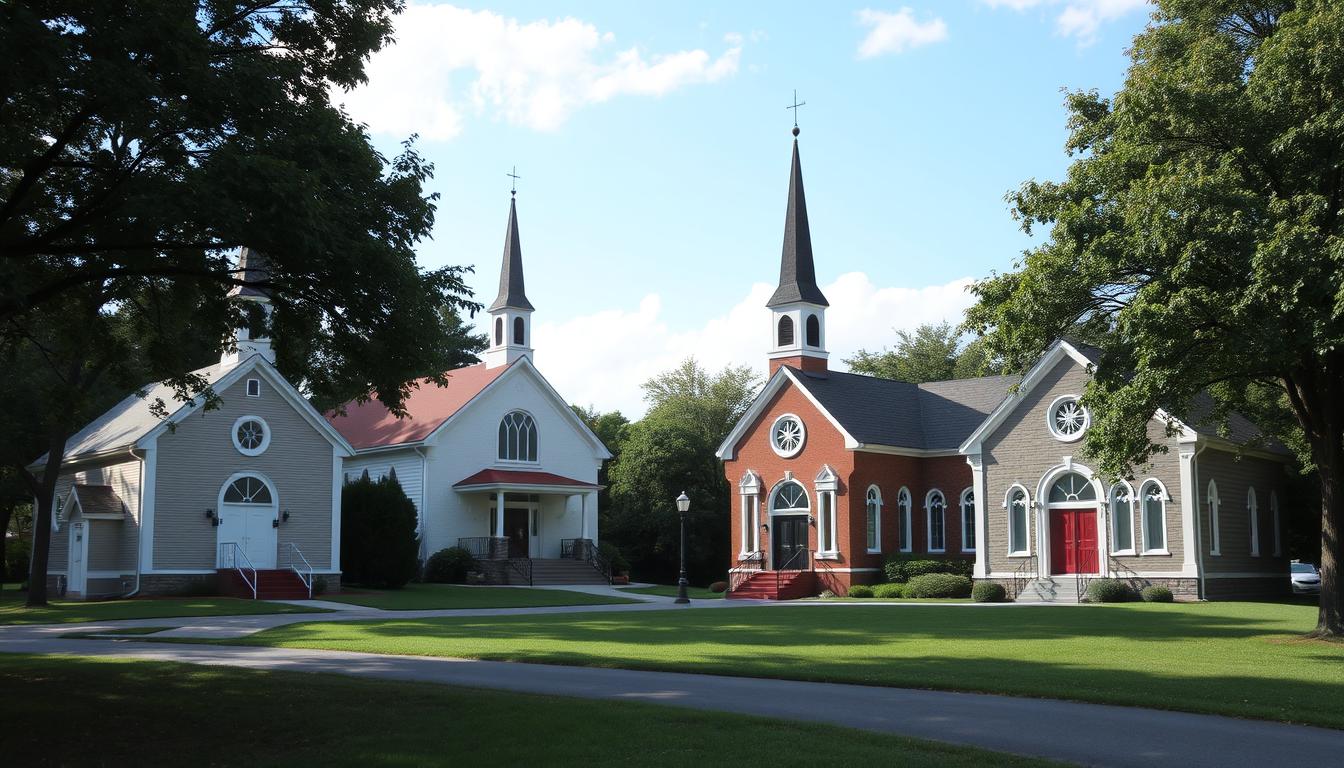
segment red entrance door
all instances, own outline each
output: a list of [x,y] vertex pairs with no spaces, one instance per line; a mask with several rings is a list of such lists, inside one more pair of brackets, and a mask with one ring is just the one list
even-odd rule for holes
[[1050,515],[1051,547],[1051,572],[1055,574],[1096,573],[1098,568],[1098,557],[1096,515],[1096,509],[1053,509]]

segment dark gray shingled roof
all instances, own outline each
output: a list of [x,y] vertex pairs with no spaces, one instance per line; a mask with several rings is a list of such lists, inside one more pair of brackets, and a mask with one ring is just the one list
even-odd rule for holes
[[125,505],[110,485],[93,485],[77,484],[72,487],[83,514],[87,516],[94,515],[120,516],[125,514]]
[[831,372],[821,376],[790,367],[791,371],[814,398],[860,443],[923,450],[955,450],[1008,394],[1010,387],[1018,381],[1017,376],[996,376],[916,384],[849,373]]
[[493,312],[499,309],[508,308],[533,311],[533,307],[525,295],[523,266],[516,214],[516,199],[511,199],[505,246],[501,269],[498,295],[487,311]]
[[767,308],[801,301],[826,306],[830,305],[816,283],[814,263],[797,140],[793,144],[792,162],[779,283],[767,304]]
[[[235,272],[241,279],[251,282],[257,282],[267,280],[269,276],[269,263],[265,256],[256,250],[244,246],[240,251]],[[235,285],[229,292],[228,296],[256,297],[269,298],[267,292],[262,289],[252,286]]]

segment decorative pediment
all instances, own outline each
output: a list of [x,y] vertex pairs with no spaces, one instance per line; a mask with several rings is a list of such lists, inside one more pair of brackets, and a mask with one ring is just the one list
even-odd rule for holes
[[829,464],[825,464],[816,476],[814,483],[817,490],[824,491],[832,491],[837,490],[839,479],[835,472],[830,468]]
[[759,493],[761,486],[761,480],[759,475],[749,468],[738,483],[741,494],[754,494]]

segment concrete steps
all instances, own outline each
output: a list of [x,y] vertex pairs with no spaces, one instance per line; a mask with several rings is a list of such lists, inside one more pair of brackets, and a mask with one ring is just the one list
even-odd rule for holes
[[1016,602],[1023,603],[1078,603],[1077,582],[1073,576],[1044,576],[1031,581],[1016,598]]
[[569,559],[532,559],[532,583],[536,586],[574,585],[608,585],[606,577],[586,561]]

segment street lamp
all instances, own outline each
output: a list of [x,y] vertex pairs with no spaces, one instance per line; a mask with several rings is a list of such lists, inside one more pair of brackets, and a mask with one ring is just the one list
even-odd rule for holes
[[688,604],[690,601],[687,594],[688,581],[686,567],[686,551],[687,547],[686,524],[686,517],[690,507],[690,499],[684,491],[675,499],[680,518],[680,573],[678,583],[678,595],[674,602],[678,604]]

